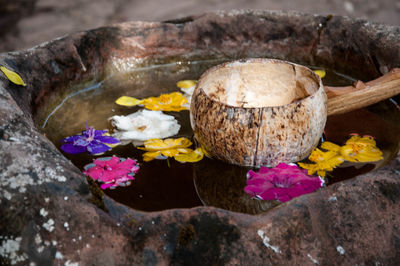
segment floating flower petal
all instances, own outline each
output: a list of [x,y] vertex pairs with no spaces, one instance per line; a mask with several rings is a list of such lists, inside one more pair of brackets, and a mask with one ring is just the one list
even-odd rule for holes
[[116,103],[121,105],[128,106],[144,105],[145,108],[150,110],[157,111],[176,111],[187,110],[187,107],[183,106],[189,101],[179,92],[174,92],[169,94],[162,94],[158,97],[151,97],[141,100],[132,97],[124,96],[121,97],[116,100]]
[[177,120],[172,116],[163,114],[161,111],[140,110],[127,116],[114,116],[110,118],[112,124],[116,129],[113,135],[115,137],[123,142],[130,142],[132,141],[135,146],[143,144],[143,141],[156,138],[163,139],[174,135],[179,132],[180,126]]
[[382,152],[376,147],[376,143],[374,139],[370,136],[363,136],[353,135],[350,139],[346,141],[345,145],[341,147],[340,152],[344,159],[351,162],[371,162],[378,161],[383,159]]
[[177,82],[177,87],[181,89],[180,90],[184,92],[184,97],[187,98],[188,101],[187,106],[189,107],[191,100],[192,95],[194,91],[197,81],[195,80],[182,80]]
[[175,160],[176,160],[183,163],[186,162],[197,162],[203,159],[204,155],[205,155],[201,147],[196,149],[188,153],[178,154],[174,156]]
[[314,70],[314,71],[321,79],[325,77],[326,75],[326,71],[323,69],[319,69],[321,70]]
[[119,144],[119,140],[114,138],[115,137],[108,136],[107,130],[96,130],[92,127],[88,127],[84,132],[83,130],[81,134],[65,138],[60,142],[65,143],[61,147],[62,150],[67,153],[76,154],[82,153],[87,151],[94,155],[98,155],[103,153],[106,151],[110,150],[112,145]]
[[139,166],[135,160],[129,158],[126,159],[113,156],[111,157],[104,157],[96,159],[93,163],[87,165],[83,168],[85,169],[83,173],[93,179],[103,183],[101,186],[102,189],[110,188],[114,188],[118,186],[124,186],[129,185],[131,180],[134,180],[134,176],[139,170]]
[[321,178],[317,177],[308,176],[305,170],[300,169],[295,165],[289,165],[282,163],[274,168],[270,168],[261,166],[259,172],[255,172],[251,170],[248,173],[247,185],[244,189],[246,193],[264,200],[277,200],[284,202],[301,195],[310,193],[322,187],[324,182]]
[[118,105],[129,106],[134,106],[138,105],[143,104],[143,100],[140,100],[133,97],[126,96],[122,96],[116,100],[116,102]]
[[143,161],[150,161],[154,159],[163,159],[169,157],[173,157],[179,154],[185,153],[184,154],[192,152],[193,150],[187,147],[192,146],[192,142],[188,139],[183,137],[176,139],[167,139],[163,140],[159,139],[151,139],[144,142],[144,147],[139,147],[137,148],[143,150],[148,151],[143,154]]
[[336,151],[330,151],[324,152],[317,148],[315,150],[314,149],[308,159],[313,162],[315,162],[315,164],[302,163],[298,163],[299,166],[303,168],[308,170],[308,174],[311,175],[315,173],[316,172],[319,176],[324,177],[325,177],[326,173],[326,171],[333,171],[333,169],[339,165],[344,161],[343,157],[339,155]]

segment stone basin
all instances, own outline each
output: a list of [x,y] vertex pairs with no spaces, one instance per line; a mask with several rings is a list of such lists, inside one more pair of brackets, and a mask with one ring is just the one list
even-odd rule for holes
[[400,258],[400,155],[384,167],[353,179],[336,183],[317,192],[294,199],[260,215],[238,213],[212,207],[199,207],[188,209],[175,209],[148,213],[131,209],[118,203],[97,191],[91,191],[82,172],[63,156],[52,143],[35,127],[34,120],[37,110],[48,102],[53,93],[59,93],[66,85],[118,72],[128,71],[148,60],[154,63],[167,60],[174,61],[208,58],[228,58],[269,57],[330,68],[363,80],[373,79],[400,65],[400,28],[341,17],[262,11],[234,11],[227,13],[209,13],[168,22],[133,22],[114,25],[69,35],[24,51],[0,54],[0,64],[19,73],[28,86],[24,87],[10,83],[2,74],[0,78],[0,218],[0,264],[71,265],[166,265],[250,264],[255,265],[356,265],[398,265]]

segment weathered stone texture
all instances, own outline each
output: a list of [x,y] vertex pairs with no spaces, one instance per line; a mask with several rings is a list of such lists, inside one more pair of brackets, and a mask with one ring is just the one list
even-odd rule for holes
[[298,62],[336,67],[370,78],[400,64],[400,28],[337,17],[330,18],[293,13],[236,11],[231,13],[212,13],[168,23],[149,23],[135,22],[111,26],[67,36],[25,51],[0,55],[0,63],[18,72],[28,85],[21,87],[11,84],[4,76],[0,75],[0,220],[0,264],[16,263],[23,266],[33,261],[37,265],[54,265],[77,262],[81,265],[152,265],[161,264],[183,265],[231,264],[274,265],[348,265],[363,264],[398,265],[400,260],[400,203],[400,156],[391,161],[389,165],[371,173],[338,183],[314,193],[297,198],[261,215],[253,216],[210,207],[179,209],[148,213],[131,210],[105,197],[106,212],[89,202],[91,196],[85,179],[78,169],[65,159],[52,143],[35,128],[33,121],[35,110],[46,102],[51,93],[62,89],[65,85],[108,73],[132,69],[144,59],[154,62],[158,60],[213,57],[230,58],[262,56],[284,58]]

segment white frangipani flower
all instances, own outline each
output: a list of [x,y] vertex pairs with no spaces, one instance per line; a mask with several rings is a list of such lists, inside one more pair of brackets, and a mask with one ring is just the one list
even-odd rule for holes
[[144,109],[126,116],[114,116],[110,118],[112,124],[115,128],[113,136],[121,141],[121,143],[126,144],[132,141],[135,146],[142,145],[145,140],[156,138],[163,139],[177,134],[180,128],[178,121],[172,115],[166,115],[161,111],[153,111]]

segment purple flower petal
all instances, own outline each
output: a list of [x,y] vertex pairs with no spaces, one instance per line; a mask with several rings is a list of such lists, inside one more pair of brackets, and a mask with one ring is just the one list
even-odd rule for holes
[[92,154],[100,154],[111,149],[112,148],[102,143],[95,142],[91,142],[87,147],[87,150]]
[[70,143],[69,143],[62,145],[61,148],[64,152],[72,154],[77,154],[81,153],[86,152],[86,147],[82,146],[77,146]]
[[63,139],[60,141],[63,143],[73,142],[79,139],[79,138],[83,138],[82,137],[81,135],[73,135],[75,136],[71,136]]
[[95,138],[102,136],[109,131],[107,130],[95,130],[94,134]]
[[95,139],[103,143],[114,144],[120,143],[121,142],[117,139],[111,136],[96,136]]

